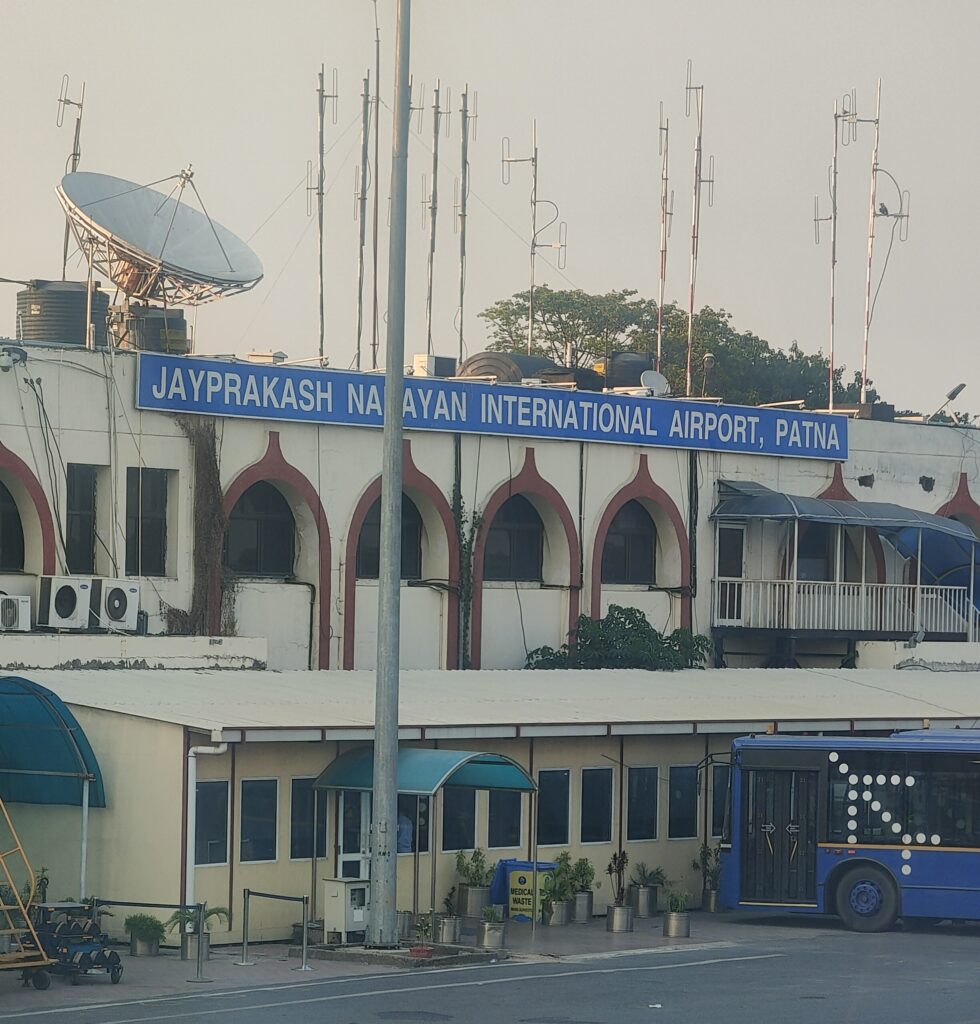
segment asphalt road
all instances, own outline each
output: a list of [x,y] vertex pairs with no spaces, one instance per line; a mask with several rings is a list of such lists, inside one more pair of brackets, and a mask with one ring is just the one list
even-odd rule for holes
[[748,927],[736,940],[644,953],[383,974],[211,992],[201,989],[166,998],[33,1010],[0,1015],[4,1021],[46,1023],[69,1019],[75,1024],[140,1024],[165,1020],[195,1024],[315,1024],[382,1024],[386,1022],[469,1024],[668,1024],[694,1022],[828,1024],[980,1024],[980,973],[977,969],[980,931],[949,928],[921,934],[897,932],[880,935],[856,935],[833,927],[805,938],[788,934],[784,942],[770,930],[757,938]]

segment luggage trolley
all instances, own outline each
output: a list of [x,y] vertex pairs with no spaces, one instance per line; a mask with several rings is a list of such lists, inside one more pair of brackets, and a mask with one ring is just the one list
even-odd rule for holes
[[42,951],[51,962],[50,973],[67,978],[73,986],[84,976],[107,974],[112,984],[118,984],[122,977],[123,967],[118,952],[109,948],[109,938],[102,930],[94,907],[91,903],[55,902],[37,904],[32,910],[33,925]]

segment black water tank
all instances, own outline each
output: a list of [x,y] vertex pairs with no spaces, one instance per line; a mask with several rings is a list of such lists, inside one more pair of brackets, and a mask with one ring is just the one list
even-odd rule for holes
[[[85,282],[36,280],[17,293],[15,335],[18,340],[59,343],[82,346],[86,345],[86,330],[87,286]],[[92,293],[92,308],[91,319],[96,347],[106,347],[106,324],[109,300],[108,295],[95,286]]]
[[607,380],[606,386],[610,388],[627,387],[638,387],[640,383],[640,376],[644,371],[652,368],[653,364],[651,358],[647,355],[628,352],[616,352],[611,354],[609,361],[610,365],[606,376]]
[[513,353],[488,351],[476,354],[466,359],[459,369],[458,376],[487,377],[495,377],[499,383],[519,383],[524,379],[541,377],[544,370],[556,370],[556,365],[552,360],[542,357]]

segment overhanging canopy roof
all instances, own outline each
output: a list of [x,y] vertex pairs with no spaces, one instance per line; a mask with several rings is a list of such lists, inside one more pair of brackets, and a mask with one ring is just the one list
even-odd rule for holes
[[[398,792],[411,795],[430,796],[443,787],[469,787],[477,789],[495,789],[530,792],[536,788],[534,782],[516,762],[500,754],[441,749],[399,748],[397,770]],[[332,761],[315,781],[314,788],[323,789],[368,791],[373,788],[373,746],[362,746],[349,751]]]
[[83,779],[89,778],[89,804],[93,807],[106,807],[102,775],[96,757],[79,723],[56,694],[26,679],[15,676],[0,676],[0,796],[4,801],[24,803],[82,805]]

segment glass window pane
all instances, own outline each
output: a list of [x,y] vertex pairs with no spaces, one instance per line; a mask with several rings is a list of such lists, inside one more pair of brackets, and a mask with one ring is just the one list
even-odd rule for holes
[[277,855],[276,831],[277,827],[277,781],[273,779],[243,780],[241,791],[240,859],[242,862],[275,860]]
[[627,839],[632,841],[657,839],[658,792],[659,771],[657,767],[630,767],[628,771],[627,792]]
[[165,576],[166,556],[167,485],[170,471],[129,467],[127,472],[126,535],[126,575]]
[[22,571],[24,566],[24,542],[22,524],[17,506],[9,490],[0,481],[0,571]]
[[581,839],[582,843],[603,842],[610,842],[612,833],[612,793],[613,773],[611,768],[588,768],[582,770],[581,813]]
[[443,789],[442,794],[443,811],[442,816],[442,851],[470,850],[475,847],[475,825],[476,791],[472,788],[451,786]]
[[490,790],[489,795],[488,848],[519,847],[521,840],[522,796],[520,792],[500,790]]
[[428,798],[399,794],[398,799],[397,853],[416,853],[416,841],[418,844],[418,852],[427,852],[429,848],[429,817]]
[[[312,858],[313,811],[314,803],[313,778],[297,778],[291,780],[290,829],[290,858]],[[317,844],[316,857],[321,858],[326,857],[327,811],[326,791],[320,790],[316,792],[316,824]]]
[[711,836],[717,838],[724,834],[725,821],[729,798],[730,764],[717,764],[712,766],[712,803]]
[[563,845],[568,843],[569,794],[569,770],[543,770],[538,773],[538,793],[537,832],[539,845]]
[[196,784],[195,864],[201,865],[226,863],[228,859],[228,781],[204,781]]
[[721,527],[718,532],[718,576],[724,578],[731,578],[740,579],[743,575],[743,551],[744,531],[740,529]]
[[484,560],[484,579],[498,581],[542,581],[544,528],[540,517],[532,504],[521,495],[514,495],[505,502],[498,511],[488,532]]
[[668,838],[696,838],[698,833],[697,813],[698,807],[697,780],[697,768],[693,766],[670,766],[669,774]]
[[627,579],[626,537],[610,532],[607,536],[603,549],[602,562],[602,583],[624,583]]

